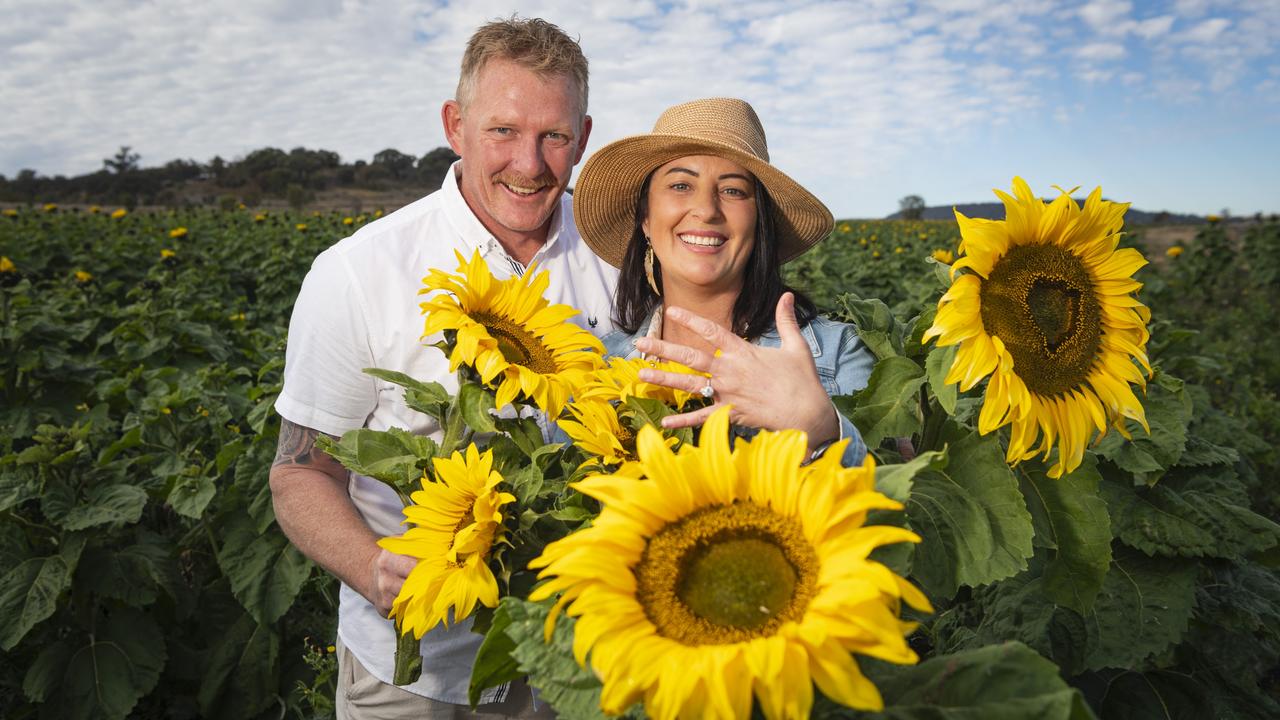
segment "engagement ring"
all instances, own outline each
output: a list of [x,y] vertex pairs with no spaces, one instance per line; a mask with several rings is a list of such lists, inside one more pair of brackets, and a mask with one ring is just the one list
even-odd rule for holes
[[710,379],[708,379],[707,383],[700,391],[701,396],[706,399],[712,399],[715,392],[711,384]]

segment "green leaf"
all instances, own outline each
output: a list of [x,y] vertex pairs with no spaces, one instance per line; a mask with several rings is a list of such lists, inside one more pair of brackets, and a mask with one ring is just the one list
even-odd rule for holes
[[934,658],[915,666],[899,669],[878,683],[887,709],[870,717],[891,720],[1021,720],[1032,717],[1045,720],[1083,720],[1093,717],[1082,696],[1063,681],[1055,665],[1021,643],[1011,642]]
[[197,698],[202,715],[214,718],[243,718],[255,716],[276,698],[278,687],[280,637],[271,627],[258,624],[248,615],[242,614],[218,638],[200,675],[201,680]]
[[1134,550],[1126,549],[1117,552],[1105,582],[1090,612],[1085,615],[1091,650],[1086,660],[1086,668],[1135,668],[1147,658],[1164,651],[1179,641],[1185,632],[1195,604],[1195,581],[1199,564],[1176,559],[1149,558]]
[[468,701],[473,706],[479,703],[480,696],[484,690],[522,677],[518,664],[511,654],[516,645],[506,631],[512,622],[509,609],[509,603],[504,602],[499,604],[493,615],[474,662],[469,686]]
[[110,445],[102,450],[98,458],[98,465],[103,466],[108,464],[123,451],[140,445],[143,427],[139,425],[134,427]]
[[109,615],[99,615],[95,621],[95,633],[76,636],[71,642],[75,644],[56,690],[50,693],[44,710],[54,717],[78,720],[99,716],[114,720],[127,717],[139,699],[155,689],[167,659],[164,639],[158,624],[145,614],[131,608],[115,608]]
[[169,562],[168,552],[163,546],[153,543],[140,543],[121,549],[93,547],[86,550],[75,576],[76,587],[104,597],[118,600],[135,607],[142,607],[150,604],[157,598],[159,589],[166,580],[166,567]]
[[204,476],[193,477],[187,476],[180,479],[174,486],[167,498],[167,502],[178,514],[197,520],[201,518],[207,506],[216,494],[216,487],[212,478]]
[[1181,673],[1156,671],[1147,673],[1123,672],[1109,680],[1105,696],[1099,706],[1103,717],[1130,720],[1201,720],[1205,718],[1226,716],[1216,714],[1204,694],[1204,690],[1194,678]]
[[10,570],[0,580],[0,649],[11,650],[37,624],[52,615],[57,608],[57,599],[62,592],[71,586],[71,570],[64,557],[56,556],[28,559]]
[[243,514],[232,516],[224,529],[222,543],[217,555],[218,564],[230,582],[233,594],[254,619],[265,626],[273,623],[288,610],[311,571],[312,565],[288,540],[282,532],[270,530],[263,534],[256,533],[251,518]]
[[385,381],[405,388],[404,398],[407,406],[434,418],[443,426],[445,413],[450,403],[450,394],[440,383],[419,381],[403,373],[373,368],[366,368],[365,373]]
[[353,471],[385,483],[406,497],[420,488],[424,470],[437,451],[437,445],[431,438],[414,434],[397,427],[383,431],[361,428],[348,431],[336,442],[324,437],[317,440],[317,446]]
[[248,448],[248,447],[242,439],[235,439],[220,448],[215,458],[216,471],[219,476],[223,474]]
[[1110,565],[1112,533],[1107,506],[1098,493],[1100,478],[1093,455],[1086,452],[1082,463],[1075,471],[1056,480],[1048,477],[1042,464],[1025,461],[1019,468],[1021,488],[1034,523],[1036,545],[1053,549],[1053,556],[1044,571],[1044,591],[1049,598],[1082,614],[1088,613],[1103,583]]
[[0,511],[10,509],[39,496],[39,484],[38,477],[35,472],[24,471],[12,469],[0,470]]
[[886,304],[878,299],[862,299],[852,293],[847,293],[838,298],[838,303],[843,311],[843,315],[851,320],[857,327],[858,335],[879,360],[902,355],[902,332],[897,320]]
[[867,387],[852,396],[852,401],[847,397],[835,397],[837,408],[856,425],[869,448],[875,448],[884,438],[910,436],[919,430],[922,420],[918,390],[925,381],[925,372],[916,362],[903,357],[889,357],[878,362],[871,373]]
[[929,386],[944,411],[951,416],[955,414],[958,394],[957,385],[945,383],[945,378],[953,364],[958,346],[953,345],[945,347],[935,347],[928,353],[925,364]]
[[462,412],[464,421],[474,432],[496,432],[496,427],[491,413],[495,407],[495,399],[492,392],[475,383],[465,382],[460,385],[458,402]]
[[27,698],[35,702],[43,702],[61,683],[67,664],[74,650],[67,640],[59,640],[45,647],[36,658],[25,675],[23,683],[23,691]]
[[896,501],[904,503],[909,499],[913,479],[921,472],[927,470],[942,471],[948,464],[948,454],[944,451],[932,451],[923,453],[906,463],[891,465],[877,465],[876,470],[876,490]]
[[907,507],[907,519],[924,540],[916,549],[913,565],[914,576],[936,597],[951,597],[960,585],[976,587],[1014,575],[1026,567],[1026,559],[1032,555],[1032,523],[1015,479],[1005,462],[997,438],[972,433],[949,445],[947,471],[926,471],[917,476]]
[[1167,469],[1178,463],[1187,443],[1187,426],[1192,414],[1191,398],[1185,393],[1182,380],[1161,373],[1149,386],[1147,396],[1143,402],[1146,418],[1151,429],[1150,435],[1134,421],[1127,421],[1127,428],[1133,437],[1132,441],[1126,440],[1117,433],[1110,433],[1097,447],[1097,453],[1133,475],[1140,481],[1149,485],[1155,483]]
[[101,525],[119,526],[138,522],[147,500],[147,494],[142,488],[131,485],[97,485],[89,489],[83,501],[76,501],[73,491],[68,488],[60,492],[56,488],[44,499],[43,508],[49,520],[65,530],[80,530]]
[[1043,578],[1031,573],[1024,573],[986,587],[978,597],[983,612],[982,621],[976,630],[975,638],[978,643],[985,645],[1016,640],[1025,644],[1060,666],[1067,675],[1075,675],[1083,670],[1088,640],[1088,635],[1083,616],[1050,600],[1044,593]]
[[556,630],[550,643],[544,642],[544,626],[549,610],[549,603],[532,603],[509,596],[502,599],[501,606],[506,607],[511,620],[506,632],[516,646],[510,653],[519,664],[520,671],[527,674],[530,685],[538,689],[541,697],[554,708],[558,717],[567,720],[596,720],[604,717],[599,707],[602,687],[600,680],[590,671],[579,666],[572,655],[572,644],[574,621],[563,613],[556,620]]
[[1107,480],[1102,487],[1110,509],[1117,537],[1150,555],[1239,558],[1265,551],[1280,543],[1280,525],[1215,493],[1178,489],[1164,483],[1148,488],[1132,488],[1125,483]]

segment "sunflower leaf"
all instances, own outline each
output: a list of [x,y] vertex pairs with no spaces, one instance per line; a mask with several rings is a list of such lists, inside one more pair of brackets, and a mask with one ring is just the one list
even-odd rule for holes
[[353,471],[383,482],[407,497],[420,486],[424,468],[437,453],[437,445],[431,438],[414,434],[399,428],[391,428],[385,431],[360,428],[349,431],[336,441],[324,436],[317,439],[316,446]]
[[0,639],[0,649],[11,650],[33,627],[53,614],[57,607],[57,598],[71,584],[71,570],[66,560],[60,556],[53,556],[28,559],[10,570],[0,580]]
[[126,718],[140,699],[156,687],[167,659],[164,637],[157,622],[139,610],[123,607],[95,618],[95,633],[79,635],[74,641],[67,662],[59,668],[44,667],[38,677],[30,678],[31,689],[43,692],[48,697],[43,709],[49,717],[70,718],[104,717],[112,720]]
[[257,622],[266,625],[274,622],[289,609],[305,581],[311,575],[312,565],[280,532],[257,533],[250,518],[243,514],[232,515],[223,532],[222,543],[217,554],[217,562],[228,579],[235,597]]
[[478,384],[469,382],[460,384],[459,393],[459,405],[463,414],[463,418],[469,428],[474,431],[487,433],[497,431],[491,411],[495,408],[494,395]]
[[443,424],[445,412],[450,403],[450,394],[440,383],[420,381],[400,372],[375,368],[365,368],[365,373],[389,383],[405,388],[404,399],[409,407],[432,417]]
[[1042,464],[1027,461],[1018,467],[1021,488],[1035,528],[1035,545],[1053,550],[1053,555],[1043,573],[1045,594],[1052,600],[1085,615],[1090,611],[1107,575],[1111,560],[1112,529],[1106,503],[1099,495],[1100,477],[1093,454],[1086,453],[1079,468],[1059,479],[1049,478]]
[[1116,534],[1125,543],[1150,555],[1201,557],[1205,556],[1237,559],[1275,547],[1280,541],[1280,525],[1235,503],[1221,494],[1173,487],[1165,482],[1150,488],[1132,488],[1129,483],[1109,480],[1102,485],[1103,495],[1107,500]]
[[533,603],[509,596],[502,599],[500,607],[506,607],[512,621],[505,631],[515,645],[510,655],[519,663],[519,671],[528,675],[530,685],[538,689],[541,697],[555,709],[557,716],[566,720],[601,720],[605,717],[600,708],[602,684],[593,672],[578,665],[572,654],[574,621],[562,612],[556,621],[555,632],[549,644],[544,639],[544,627],[551,603]]
[[885,720],[1016,720],[1031,717],[1058,720],[1085,720],[1093,716],[1080,693],[1066,684],[1055,665],[1021,643],[1010,642],[933,658],[918,665],[884,672],[885,678],[874,677],[885,701],[885,710],[869,717]]
[[845,293],[838,298],[839,314],[857,326],[858,335],[879,360],[902,355],[903,346],[902,329],[889,307],[879,299],[863,299],[852,293]]
[[1085,666],[1091,669],[1134,667],[1153,655],[1163,652],[1178,641],[1186,631],[1196,601],[1195,586],[1198,564],[1178,559],[1148,557],[1135,550],[1122,548],[1113,560],[1111,569],[1090,611],[1085,614],[1090,649]]
[[238,618],[216,638],[199,674],[200,686],[196,697],[202,716],[218,718],[235,718],[252,717],[261,711],[274,697],[278,686],[280,637],[273,628],[259,624],[246,613],[239,613]]
[[1144,405],[1145,415],[1151,430],[1150,435],[1134,421],[1127,421],[1127,428],[1134,439],[1126,440],[1117,433],[1111,433],[1098,444],[1097,453],[1133,475],[1139,482],[1154,485],[1167,469],[1178,463],[1187,445],[1187,427],[1192,415],[1191,399],[1184,389],[1183,380],[1161,373],[1149,386]]
[[946,383],[945,378],[953,363],[958,346],[952,345],[945,347],[935,347],[928,353],[926,361],[926,371],[930,389],[937,399],[940,406],[950,415],[954,415],[956,410],[958,394],[956,385]]
[[934,597],[951,597],[960,585],[977,587],[1014,575],[1024,569],[1032,552],[1032,519],[1019,492],[1017,481],[1005,463],[997,439],[971,433],[948,446],[947,471],[926,470],[917,475],[907,505],[907,517],[911,527],[924,538],[916,550],[912,566],[915,575]]
[[468,693],[468,701],[473,706],[478,704],[482,691],[491,687],[519,678],[521,674],[518,663],[511,655],[516,646],[515,642],[506,632],[512,621],[509,608],[511,603],[503,601],[493,613],[492,620],[479,649],[472,670]]
[[873,369],[866,388],[851,396],[841,396],[834,398],[837,409],[852,421],[862,435],[868,448],[875,448],[887,437],[908,437],[919,431],[922,421],[918,389],[925,383],[925,371],[916,362],[904,357],[889,357],[878,362]]

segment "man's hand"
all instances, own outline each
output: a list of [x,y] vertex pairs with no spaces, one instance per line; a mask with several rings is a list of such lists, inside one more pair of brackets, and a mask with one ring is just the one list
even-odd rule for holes
[[378,553],[375,557],[371,571],[372,579],[373,596],[368,598],[374,605],[380,614],[385,617],[390,615],[392,606],[410,572],[416,567],[417,562],[415,558],[390,552],[382,548],[378,548]]

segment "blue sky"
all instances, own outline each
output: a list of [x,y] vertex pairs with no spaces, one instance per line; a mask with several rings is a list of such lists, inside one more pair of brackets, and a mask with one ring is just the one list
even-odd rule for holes
[[0,0],[0,172],[10,176],[26,166],[50,175],[94,171],[120,144],[132,145],[149,165],[177,158],[234,157],[263,146],[327,148],[351,161],[390,147],[419,155],[444,143],[438,108],[452,93],[462,48],[477,24],[513,13],[547,18],[579,38],[591,63],[592,150],[627,134],[647,131],[664,107],[700,96],[739,96],[753,103],[765,123],[774,162],[816,193],[841,217],[879,217],[896,210],[899,197],[915,193],[933,205],[993,200],[990,190],[1020,175],[1046,196],[1053,185],[1102,187],[1106,196],[1150,211],[1280,213],[1280,3],[1276,0],[1093,0],[1086,2],[968,0],[823,2],[716,0],[653,3],[643,0],[417,3],[388,0],[278,0],[274,2],[143,2],[115,0]]

